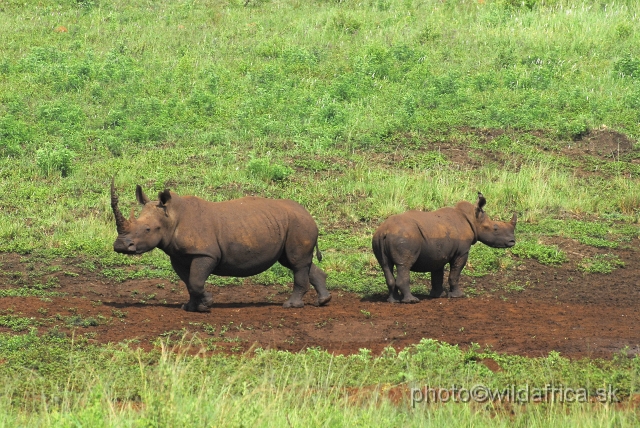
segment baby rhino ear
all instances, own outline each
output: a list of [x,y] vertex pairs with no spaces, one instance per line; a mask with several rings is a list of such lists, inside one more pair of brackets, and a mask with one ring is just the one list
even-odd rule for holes
[[480,217],[480,214],[484,213],[483,208],[484,207],[486,203],[486,199],[485,198],[481,192],[478,192],[478,201],[476,207],[476,217]]
[[160,192],[158,198],[159,196],[160,203],[161,205],[165,205],[170,201],[171,197],[170,190],[168,189],[166,189],[162,192]]

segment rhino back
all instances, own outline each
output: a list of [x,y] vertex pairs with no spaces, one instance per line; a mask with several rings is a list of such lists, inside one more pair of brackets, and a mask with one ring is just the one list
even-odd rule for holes
[[247,276],[263,271],[278,260],[292,231],[301,236],[313,246],[317,239],[317,226],[307,211],[294,201],[250,197],[220,202],[210,202],[194,197],[184,197],[173,239],[173,245],[177,252],[184,254],[201,254],[220,259],[216,273],[222,275]]
[[474,241],[474,233],[464,214],[454,208],[447,207],[432,212],[412,211],[404,213],[405,219],[414,222],[420,236],[420,245],[419,256],[411,268],[415,271],[433,271],[441,268],[456,257],[469,251]]

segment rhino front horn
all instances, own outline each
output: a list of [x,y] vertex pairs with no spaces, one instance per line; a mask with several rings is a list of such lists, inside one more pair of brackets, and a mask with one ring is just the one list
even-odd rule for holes
[[515,227],[517,222],[517,213],[514,212],[514,213],[511,220],[511,224]]
[[111,205],[114,215],[116,222],[117,230],[118,234],[124,234],[128,225],[128,222],[121,212],[118,207],[118,197],[116,194],[114,184],[114,178],[112,178],[111,185]]

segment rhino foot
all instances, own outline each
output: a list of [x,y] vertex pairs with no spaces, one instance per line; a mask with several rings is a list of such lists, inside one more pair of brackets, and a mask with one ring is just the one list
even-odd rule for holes
[[331,300],[332,296],[329,294],[325,295],[327,296],[318,296],[317,305],[318,306],[323,306],[327,304]]
[[419,301],[420,300],[416,297],[412,295],[409,295],[401,300],[402,303],[418,303]]
[[457,288],[452,290],[448,293],[448,297],[451,298],[458,298],[466,296],[464,294],[464,293],[461,288]]
[[295,301],[287,300],[283,305],[284,308],[301,308],[305,305],[304,304],[301,300],[299,301]]
[[185,304],[182,305],[182,309],[189,312],[209,312],[213,302],[212,293],[207,293],[200,299],[195,301],[191,300]]
[[210,310],[209,306],[202,304],[194,304],[194,303],[190,301],[185,304],[182,305],[182,309],[188,312],[209,312]]
[[387,302],[392,303],[398,303],[401,301],[397,299],[392,295],[390,295],[387,300]]
[[447,297],[448,294],[446,290],[442,289],[443,290],[434,290],[432,289],[429,295],[429,297],[434,298],[443,298]]

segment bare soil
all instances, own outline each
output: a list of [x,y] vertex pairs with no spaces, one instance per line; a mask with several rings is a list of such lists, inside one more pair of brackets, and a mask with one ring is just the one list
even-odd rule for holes
[[[377,354],[389,345],[401,349],[428,337],[464,347],[474,343],[502,352],[531,356],[544,356],[553,349],[570,358],[591,357],[609,358],[622,350],[630,355],[640,352],[640,283],[639,240],[634,240],[624,249],[614,251],[626,265],[610,274],[586,274],[576,269],[578,260],[601,250],[581,245],[573,240],[563,238],[550,241],[564,250],[571,260],[560,267],[545,266],[531,260],[525,260],[515,269],[481,278],[463,277],[463,286],[474,290],[473,297],[457,299],[431,299],[422,294],[418,304],[387,304],[385,294],[364,297],[336,289],[332,290],[333,300],[325,307],[314,307],[315,291],[310,291],[306,297],[307,305],[301,309],[283,309],[282,304],[288,297],[292,287],[255,285],[248,278],[243,285],[219,287],[208,284],[216,302],[210,313],[188,313],[179,308],[188,298],[184,284],[158,279],[149,279],[114,282],[78,267],[78,263],[63,265],[61,270],[48,275],[58,278],[59,287],[49,291],[64,292],[67,296],[42,299],[35,297],[0,297],[0,313],[32,317],[40,322],[39,333],[44,334],[55,325],[52,321],[74,317],[99,319],[98,325],[86,327],[68,325],[58,330],[68,334],[83,335],[98,343],[128,342],[147,348],[161,335],[178,331],[195,332],[218,351],[239,353],[258,347],[298,351],[314,346],[339,354],[353,354],[366,347]],[[0,254],[0,262],[5,272],[22,272],[26,278],[30,269],[40,269],[38,263],[28,262],[16,254]],[[0,280],[0,289],[16,286],[9,275]],[[512,291],[512,284],[525,288],[521,291]],[[52,265],[65,263],[60,260],[46,263]],[[8,328],[0,328],[0,332],[10,332]]]

